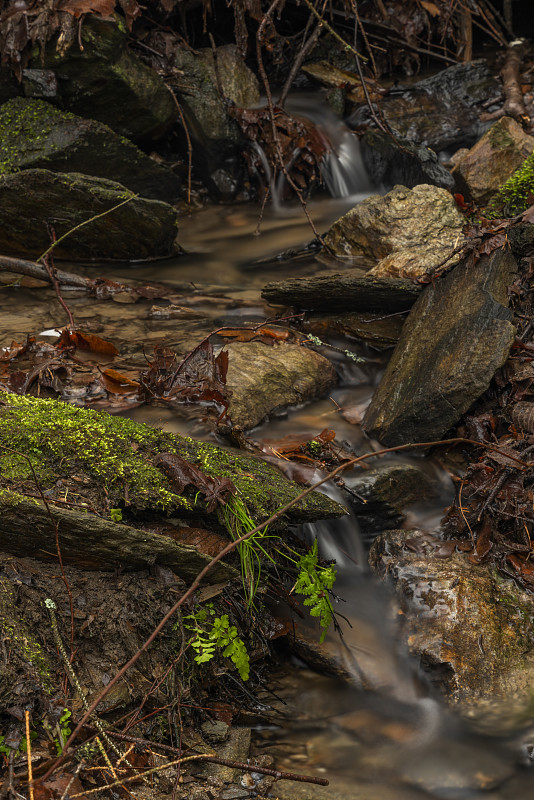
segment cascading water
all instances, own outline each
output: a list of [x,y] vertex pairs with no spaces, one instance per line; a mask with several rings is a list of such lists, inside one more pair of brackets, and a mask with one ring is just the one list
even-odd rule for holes
[[[316,130],[327,149],[321,163],[321,176],[332,198],[352,198],[354,203],[368,196],[374,189],[363,164],[358,137],[337,117],[329,109],[324,103],[317,102],[317,96],[304,95],[291,98],[287,105],[289,112],[294,115],[304,117],[314,123]],[[253,147],[259,158],[269,185],[271,200],[274,209],[279,212],[283,205],[282,200],[286,178],[283,171],[275,175],[263,150],[258,143],[253,143]],[[300,152],[297,148],[284,166],[289,174]]]
[[363,164],[358,137],[337,117],[330,111],[328,107],[305,95],[293,97],[288,104],[288,110],[292,113],[308,118],[313,122],[327,149],[321,165],[322,176],[330,194],[335,198],[354,197],[354,202],[358,202],[358,196],[368,196],[374,189]]

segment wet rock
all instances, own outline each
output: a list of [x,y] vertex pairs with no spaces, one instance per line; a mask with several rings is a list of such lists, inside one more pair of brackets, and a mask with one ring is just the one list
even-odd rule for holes
[[446,168],[440,164],[436,153],[428,147],[415,145],[405,140],[399,143],[390,136],[375,129],[368,129],[364,134],[361,140],[361,151],[364,165],[371,179],[375,185],[390,188],[398,184],[411,188],[420,184],[434,185],[452,191],[455,185],[454,179]]
[[465,715],[479,719],[498,714],[497,705],[504,719],[511,718],[529,702],[534,674],[534,637],[531,624],[533,605],[532,595],[524,591],[511,581],[501,578],[491,565],[473,565],[465,555],[454,554],[449,558],[440,557],[443,541],[418,531],[392,531],[379,536],[371,549],[370,562],[374,571],[392,581],[405,614],[405,636],[412,652],[418,656],[425,671],[443,693],[447,702],[456,707]]
[[[387,97],[380,100],[380,111],[396,136],[431,148],[437,152],[475,143],[482,130],[476,105],[501,92],[500,86],[492,76],[484,59],[453,66],[408,88],[399,87]],[[352,126],[357,127],[363,124],[373,124],[369,109],[362,104],[349,119]]]
[[501,84],[491,71],[487,59],[479,59],[456,64],[420,81],[416,84],[418,88],[445,99],[449,103],[460,103],[470,108],[477,107],[493,98],[499,98],[502,92]]
[[90,219],[106,212],[122,203],[120,207],[80,228],[67,237],[54,251],[55,257],[72,260],[129,260],[138,261],[151,258],[163,258],[180,253],[176,239],[178,231],[176,211],[169,205],[159,201],[133,197],[133,193],[120,184],[106,179],[73,173],[57,173],[42,169],[28,169],[17,173],[0,175],[0,250],[3,254],[33,259],[41,255],[51,245],[50,226],[54,228],[57,238]]
[[[217,48],[215,68],[213,50],[206,48],[193,53],[190,49],[177,48],[174,53],[174,66],[183,71],[187,78],[188,91],[180,93],[180,102],[183,108],[191,135],[206,146],[210,150],[223,146],[236,145],[242,142],[242,136],[239,127],[228,111],[227,101],[240,108],[244,108],[256,105],[260,100],[258,82],[252,71],[247,67],[237,47],[232,44]],[[216,69],[220,82],[224,97],[219,96]]]
[[26,169],[41,168],[57,172],[75,172],[114,180],[144,197],[170,201],[179,197],[180,181],[171,171],[156,163],[129,141],[115,133],[107,125],[58,110],[45,101],[26,98],[16,98],[0,106],[0,171],[5,174]]
[[472,267],[464,261],[434,285],[428,286],[413,308],[405,324],[399,341],[364,419],[364,427],[368,434],[389,446],[406,443],[437,440],[450,429],[487,388],[495,372],[507,359],[516,331],[508,305],[507,288],[513,278],[517,263],[509,251],[496,250],[489,256],[485,255]]
[[[251,730],[248,728],[231,728],[227,740],[223,743],[213,749],[219,758],[236,762],[246,763],[249,755],[251,736]],[[238,781],[241,775],[241,771],[232,767],[213,763],[207,763],[202,769],[202,773],[217,780],[217,781],[230,783]],[[233,791],[232,797],[243,797],[243,794],[235,794],[235,791],[240,791],[236,787]]]
[[268,416],[294,404],[305,402],[326,393],[336,382],[336,373],[330,362],[321,355],[310,349],[296,345],[282,344],[270,346],[253,342],[244,343],[236,342],[226,348],[229,354],[227,384],[232,392],[229,408],[229,415],[233,423],[246,430],[253,428]]
[[313,334],[321,338],[333,333],[352,337],[378,348],[386,348],[394,346],[399,339],[404,321],[403,313],[393,314],[376,314],[361,312],[347,312],[334,314],[308,314],[302,325],[302,330]]
[[[439,187],[422,184],[410,189],[398,185],[384,196],[374,195],[358,204],[333,224],[325,238],[325,243],[338,257],[355,259],[372,267],[368,274],[379,277],[418,277],[442,263],[463,240],[462,229],[465,221],[450,194]],[[458,261],[458,257],[453,257],[448,263],[452,265]]]
[[481,205],[488,203],[502,185],[522,163],[524,159],[534,151],[534,138],[525,133],[519,124],[511,118],[505,117],[496,122],[475,145],[456,162],[452,173],[456,181],[457,188],[468,200],[472,200]]
[[404,509],[415,502],[432,498],[436,493],[436,488],[431,480],[422,470],[408,464],[397,464],[364,472],[360,475],[344,477],[346,497],[357,518],[361,532],[366,539],[370,539],[374,534],[399,527],[405,519]]
[[349,271],[342,273],[328,273],[306,278],[292,278],[267,284],[262,291],[262,297],[270,303],[277,305],[286,305],[323,311],[382,311],[394,312],[408,310],[420,295],[423,288],[409,280],[386,278],[364,275],[354,275]]
[[157,73],[141,62],[128,48],[128,34],[123,20],[118,15],[113,20],[86,14],[80,27],[80,35],[83,51],[76,42],[65,52],[56,47],[56,41],[50,42],[44,51],[30,62],[29,67],[37,69],[49,69],[55,72],[59,88],[58,101],[63,108],[76,114],[105,123],[118,133],[136,141],[156,139],[168,131],[179,115],[171,94]]

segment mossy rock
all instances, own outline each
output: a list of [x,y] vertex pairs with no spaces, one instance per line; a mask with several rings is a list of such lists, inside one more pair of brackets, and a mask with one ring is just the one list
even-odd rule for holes
[[18,173],[0,175],[0,253],[33,259],[38,257],[51,245],[50,228],[54,230],[57,238],[76,228],[54,251],[55,257],[72,260],[142,260],[166,257],[180,253],[176,239],[178,231],[176,212],[171,206],[160,201],[134,197],[133,193],[120,184],[106,179],[74,173],[57,173],[42,169],[28,169]]
[[168,201],[178,198],[181,182],[170,170],[156,163],[131,142],[117,134],[106,125],[59,110],[46,101],[28,98],[15,98],[0,106],[0,175],[33,168],[42,168],[56,172],[74,172],[105,178],[111,178],[144,197]]
[[[203,49],[195,53],[185,48],[177,48],[174,53],[174,66],[184,72],[189,90],[180,95],[180,102],[184,110],[189,128],[193,137],[208,147],[239,145],[243,139],[240,129],[228,112],[226,99],[239,108],[255,106],[259,103],[260,97],[257,79],[245,63],[236,46],[228,45],[217,48],[216,54],[217,61],[215,65],[212,49]],[[217,82],[216,68],[225,99],[220,97]]]
[[[77,407],[58,401],[41,399],[0,392],[0,444],[9,449],[0,451],[1,486],[0,505],[13,505],[12,491],[25,492],[38,496],[35,481],[51,501],[67,498],[76,506],[88,511],[95,511],[109,519],[111,508],[121,508],[129,518],[159,514],[187,516],[207,515],[202,498],[191,488],[182,495],[177,494],[172,484],[152,462],[159,452],[177,453],[211,477],[231,479],[254,521],[260,522],[298,496],[302,488],[288,480],[273,467],[260,460],[229,452],[217,446],[168,433],[128,419]],[[322,494],[312,493],[286,513],[285,522],[310,521],[344,514],[346,510]]]
[[57,45],[57,39],[49,42],[43,55],[37,48],[29,67],[53,69],[56,73],[60,90],[60,104],[67,110],[104,123],[120,134],[136,141],[142,141],[159,138],[168,131],[179,115],[171,93],[157,73],[141,62],[128,48],[128,37],[124,20],[117,16],[113,20],[87,14],[81,24],[81,42],[83,50],[75,42],[65,53]]

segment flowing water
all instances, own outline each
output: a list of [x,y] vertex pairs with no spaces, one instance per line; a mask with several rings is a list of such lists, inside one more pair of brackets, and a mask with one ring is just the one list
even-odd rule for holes
[[[324,555],[339,562],[339,576],[335,591],[341,598],[335,608],[351,623],[343,623],[343,639],[331,632],[326,645],[352,680],[352,684],[313,672],[295,658],[289,660],[265,696],[279,724],[260,728],[255,733],[256,752],[274,754],[278,768],[329,778],[330,788],[282,781],[273,787],[274,797],[313,800],[410,800],[420,798],[485,798],[495,800],[530,797],[534,788],[534,770],[528,770],[523,730],[503,736],[478,733],[444,710],[397,639],[395,611],[387,590],[368,573],[355,519],[349,516],[339,521],[308,526],[307,535],[318,539]],[[266,211],[260,236],[256,235],[257,207],[209,207],[181,221],[181,242],[189,254],[178,259],[129,267],[86,268],[86,273],[120,280],[137,279],[163,281],[182,290],[193,288],[208,331],[222,323],[265,319],[266,312],[259,290],[267,281],[295,275],[310,275],[325,268],[312,259],[289,262],[264,259],[288,248],[298,248],[313,237],[300,207],[271,208]],[[346,421],[338,409],[348,406],[364,406],[372,395],[385,355],[362,348],[368,365],[343,364],[341,381],[330,397],[293,410],[254,431],[254,438],[336,429],[337,440],[357,454],[370,450],[359,426]],[[0,329],[7,339],[65,324],[64,315],[49,289],[5,289],[0,290]],[[91,304],[83,297],[69,301],[77,318],[111,340],[130,343],[161,334],[155,323],[146,323],[146,308],[111,302]],[[369,191],[355,150],[348,156],[356,166],[349,181],[342,163],[348,147],[344,131],[336,133],[340,160],[330,159],[329,179],[337,194],[354,196],[311,201],[310,211],[320,232]],[[453,495],[449,478],[435,464],[426,466],[443,485],[439,499],[410,510],[407,522],[433,528]],[[164,425],[168,430],[197,435],[204,433],[198,424],[159,408],[140,407],[129,412],[137,420]],[[43,311],[43,291],[51,301]],[[168,327],[163,332],[168,339],[175,330]],[[344,345],[355,350],[354,341]]]

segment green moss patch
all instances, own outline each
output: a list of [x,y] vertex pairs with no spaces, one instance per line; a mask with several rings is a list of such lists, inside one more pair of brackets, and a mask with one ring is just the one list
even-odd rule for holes
[[[189,486],[181,497],[168,480],[153,464],[154,457],[161,452],[177,453],[212,477],[230,478],[255,519],[262,520],[297,496],[302,490],[265,462],[225,451],[215,445],[199,442],[105,413],[80,408],[60,402],[0,392],[0,446],[0,465],[1,479],[5,488],[36,495],[34,472],[41,488],[51,500],[64,500],[108,515],[111,508],[129,508],[133,511],[150,509],[167,512],[204,512],[203,499]],[[318,492],[307,497],[288,513],[288,519],[308,520],[341,515],[346,510]]]

